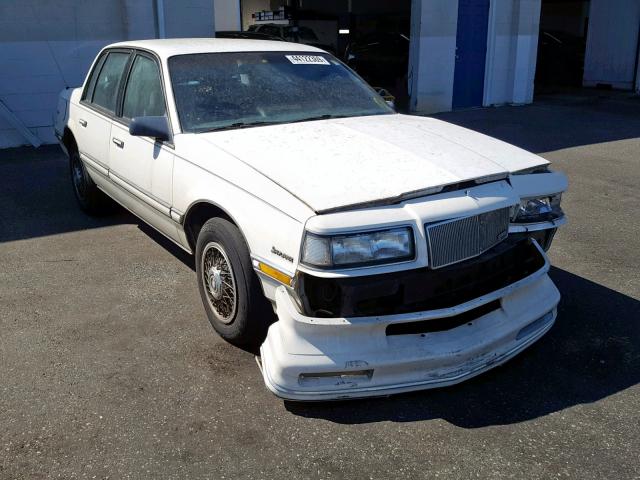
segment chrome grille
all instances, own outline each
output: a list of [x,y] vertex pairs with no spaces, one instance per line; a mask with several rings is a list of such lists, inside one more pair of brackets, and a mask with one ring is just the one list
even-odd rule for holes
[[439,268],[477,256],[489,249],[507,237],[509,224],[509,207],[472,216],[425,225],[427,237],[429,254],[429,264],[431,268]]

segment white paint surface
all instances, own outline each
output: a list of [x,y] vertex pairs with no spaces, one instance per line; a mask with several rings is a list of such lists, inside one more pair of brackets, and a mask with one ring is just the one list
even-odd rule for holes
[[626,89],[632,89],[638,51],[638,37],[640,26],[640,0],[591,0],[590,17],[585,60],[584,86],[594,86],[600,83],[609,84],[615,88]]
[[[547,274],[550,265],[545,261],[545,266],[528,277],[503,289],[450,308],[413,313],[372,317],[340,318],[307,318],[298,312],[284,287],[279,287],[275,296],[279,321],[270,326],[266,339],[261,348],[262,371],[265,384],[275,394],[283,398],[298,400],[323,400],[377,396],[446,386],[464,381],[507,361],[543,336],[553,325],[560,294]],[[415,334],[386,336],[386,327],[392,324],[451,317],[495,299],[500,298],[501,308],[480,317],[460,327],[424,335]],[[301,382],[301,375],[317,375],[315,381]],[[373,374],[350,377],[349,373],[370,370]],[[519,333],[532,323],[535,327],[526,335],[520,337]]]
[[458,0],[412,0],[412,7],[409,84],[411,100],[411,110],[423,113],[431,113],[451,110],[453,93],[458,7]]
[[534,84],[541,0],[493,0],[490,5],[489,26],[485,80],[484,105],[519,104],[529,103],[533,101]]
[[393,198],[403,194],[475,178],[515,171],[547,163],[540,157],[495,139],[436,119],[402,115],[384,115],[308,122],[199,134],[202,138],[272,179],[316,211],[321,211],[383,199]]

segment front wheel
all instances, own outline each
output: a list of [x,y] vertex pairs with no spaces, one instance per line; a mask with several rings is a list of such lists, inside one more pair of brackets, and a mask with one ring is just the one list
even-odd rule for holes
[[259,346],[266,336],[268,327],[274,320],[274,314],[270,304],[264,295],[259,280],[252,267],[249,251],[242,235],[236,226],[223,218],[212,218],[204,224],[199,234],[196,247],[196,270],[199,289],[208,319],[215,330],[226,340],[233,344],[253,349]]

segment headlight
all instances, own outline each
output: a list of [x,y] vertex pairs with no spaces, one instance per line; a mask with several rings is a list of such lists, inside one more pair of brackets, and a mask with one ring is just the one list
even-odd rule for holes
[[331,268],[352,267],[396,262],[414,258],[414,239],[412,229],[407,227],[376,231],[332,236],[321,236],[307,232],[304,237],[302,255],[302,262],[311,266],[323,268]]
[[564,214],[560,206],[561,200],[561,193],[552,195],[532,198],[522,199],[519,205],[514,206],[511,218],[513,223],[536,223],[555,220],[563,216]]

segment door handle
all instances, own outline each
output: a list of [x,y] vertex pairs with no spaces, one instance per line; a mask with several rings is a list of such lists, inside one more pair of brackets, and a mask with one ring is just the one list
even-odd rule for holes
[[122,148],[124,147],[124,141],[121,140],[113,136],[112,141],[117,147]]
[[87,125],[87,121],[83,119],[79,119],[79,123],[82,127],[86,127]]

